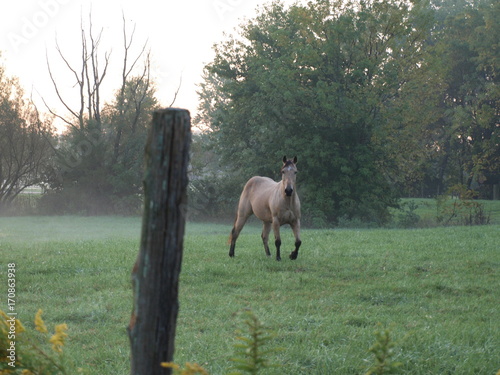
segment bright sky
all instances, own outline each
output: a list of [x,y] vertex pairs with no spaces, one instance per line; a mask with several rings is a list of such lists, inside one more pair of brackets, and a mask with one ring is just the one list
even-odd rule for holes
[[136,28],[135,40],[136,54],[146,41],[152,53],[152,76],[158,87],[157,96],[162,106],[170,106],[182,76],[182,85],[174,106],[188,109],[194,118],[197,106],[197,86],[201,81],[202,67],[213,58],[212,45],[224,39],[223,32],[232,33],[235,27],[245,18],[252,18],[258,5],[265,4],[267,0],[182,0],[178,1],[128,0],[24,0],[20,1],[2,1],[0,8],[0,63],[5,66],[9,75],[18,77],[27,94],[31,93],[40,110],[45,109],[39,97],[43,96],[51,107],[64,114],[53,88],[47,69],[46,54],[49,58],[54,75],[69,102],[77,104],[75,81],[61,62],[55,47],[56,40],[67,59],[77,68],[81,62],[81,51],[80,26],[82,17],[88,30],[88,16],[91,11],[95,35],[102,28],[103,32],[100,53],[111,50],[111,63],[103,89],[107,100],[112,99],[113,91],[119,88],[121,73],[121,65],[123,61],[122,12],[125,16],[128,30],[132,31],[135,22]]

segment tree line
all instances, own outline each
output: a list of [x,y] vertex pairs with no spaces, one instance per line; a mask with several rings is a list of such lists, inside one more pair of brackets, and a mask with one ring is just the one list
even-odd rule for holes
[[[193,214],[216,216],[234,209],[243,184],[253,174],[278,178],[279,163],[284,155],[298,155],[298,179],[304,214],[313,225],[353,219],[381,223],[389,220],[388,208],[397,206],[399,197],[436,197],[458,186],[476,191],[481,198],[498,198],[500,180],[499,113],[498,69],[499,65],[500,4],[492,0],[412,0],[354,1],[316,0],[292,5],[277,0],[261,7],[256,18],[244,21],[233,33],[214,46],[215,57],[205,68],[199,90],[200,106],[194,123],[207,130],[194,137],[191,162],[190,204]],[[133,55],[134,32],[123,26],[121,84],[110,103],[102,101],[101,84],[111,74],[107,69],[112,56],[99,48],[102,34],[94,30],[90,17],[87,26],[81,25],[81,63],[73,65],[57,45],[56,53],[74,79],[79,106],[71,106],[59,89],[58,75],[49,68],[48,72],[67,115],[56,113],[47,102],[45,115],[26,99],[16,80],[8,77],[0,67],[0,205],[9,206],[28,185],[42,186],[45,192],[38,203],[40,209],[57,213],[131,213],[141,209],[143,149],[152,110],[159,108],[150,71],[150,55],[145,44]],[[54,134],[53,120],[64,121],[68,130],[61,136]]]
[[264,6],[257,17],[242,24],[233,35],[215,46],[215,58],[206,68],[200,92],[201,104],[197,121],[211,127],[206,138],[223,169],[222,178],[243,180],[254,173],[276,177],[281,154],[297,154],[299,158],[299,187],[306,214],[322,222],[356,219],[382,223],[388,221],[388,207],[397,205],[397,197],[434,197],[459,184],[478,191],[482,198],[491,198],[500,181],[498,47],[500,4],[494,1],[355,1],[318,0],[289,6],[279,1]]

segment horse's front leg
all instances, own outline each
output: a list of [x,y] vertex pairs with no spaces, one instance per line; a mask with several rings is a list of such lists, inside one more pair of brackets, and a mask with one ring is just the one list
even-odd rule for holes
[[276,254],[276,259],[277,261],[281,261],[280,250],[281,243],[280,232],[280,224],[278,219],[277,218],[273,218],[272,227],[274,234],[275,238]]
[[299,249],[301,245],[300,234],[300,220],[295,221],[291,226],[295,237],[295,250],[291,252],[290,256],[290,259],[294,260],[297,258]]
[[268,244],[269,236],[270,230],[271,232],[272,223],[268,222],[264,222],[263,226],[262,237],[263,242],[265,251],[267,256],[270,257],[271,255]]

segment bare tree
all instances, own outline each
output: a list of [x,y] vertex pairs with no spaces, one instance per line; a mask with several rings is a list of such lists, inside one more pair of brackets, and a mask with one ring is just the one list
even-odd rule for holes
[[[144,44],[141,51],[132,63],[129,63],[129,54],[134,39],[135,31],[135,25],[129,38],[127,35],[126,24],[124,14],[123,17],[123,43],[124,55],[122,71],[122,78],[121,87],[117,95],[115,106],[117,113],[118,122],[114,133],[113,152],[112,162],[116,163],[118,159],[120,151],[120,146],[125,125],[128,125],[132,134],[136,132],[139,119],[142,112],[142,107],[147,96],[151,86],[150,75],[150,51],[146,51],[147,43]],[[145,62],[141,73],[135,79],[131,79],[131,75],[139,60],[144,55],[146,55]],[[130,90],[134,95],[127,95],[127,85],[129,81],[131,85]],[[129,116],[130,112],[133,115]]]
[[[51,109],[44,99],[44,103],[50,113],[61,120],[72,129],[78,131],[87,131],[90,122],[95,130],[102,131],[102,120],[101,113],[103,106],[101,87],[107,75],[110,64],[111,51],[107,51],[100,55],[100,46],[103,34],[103,29],[96,33],[92,21],[92,15],[89,15],[88,28],[87,32],[82,18],[81,25],[81,61],[79,66],[73,66],[64,54],[56,40],[56,50],[61,60],[71,73],[75,80],[75,86],[78,90],[79,104],[77,108],[73,108],[63,95],[52,68],[48,56],[46,57],[49,74],[55,91],[60,102],[68,112],[69,116],[64,116]],[[123,100],[126,86],[140,60],[144,58],[144,65],[137,84],[143,84],[147,89],[150,85],[150,54],[147,50],[147,42],[145,42],[141,50],[130,64],[130,51],[134,40],[135,26],[130,36],[128,36],[127,25],[123,16],[123,44],[124,50],[122,76],[122,80],[119,97]],[[145,97],[145,92],[138,96],[138,102],[133,109],[138,113],[141,109],[141,104]],[[130,109],[122,103],[118,103],[120,110],[124,113]]]
[[[55,151],[58,157],[60,188],[69,192],[70,189],[77,190],[68,200],[80,197],[88,202],[95,201],[97,207],[110,211],[114,209],[113,199],[109,199],[112,193],[120,199],[128,195],[137,197],[142,183],[135,182],[137,175],[142,175],[142,150],[146,135],[134,133],[146,131],[139,124],[149,123],[149,117],[152,111],[153,86],[150,77],[150,54],[147,41],[136,51],[135,42],[135,25],[130,31],[124,15],[122,31],[123,36],[121,69],[112,68],[112,56],[117,57],[116,50],[102,52],[103,29],[96,30],[90,13],[87,23],[81,21],[80,33],[81,53],[77,63],[73,63],[56,40],[56,49],[58,57],[74,82],[78,103],[74,105],[75,95],[68,97],[63,92],[61,78],[57,76],[55,67],[47,55],[48,72],[58,99],[67,113],[62,114],[50,108],[44,99],[44,104],[49,112],[68,126],[63,141]],[[121,82],[113,98],[104,98],[103,85],[112,72],[121,71]],[[140,153],[137,152],[137,143],[143,140]]]

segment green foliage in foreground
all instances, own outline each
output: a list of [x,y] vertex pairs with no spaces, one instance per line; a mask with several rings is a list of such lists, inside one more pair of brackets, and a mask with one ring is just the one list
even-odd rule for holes
[[[211,374],[226,374],[233,366],[235,330],[242,328],[240,313],[249,309],[274,333],[265,349],[284,348],[268,355],[268,361],[281,367],[264,369],[263,374],[365,374],[374,364],[374,353],[368,352],[374,342],[373,331],[389,326],[397,344],[391,349],[388,365],[401,363],[397,370],[403,374],[495,374],[499,366],[496,360],[500,343],[500,318],[497,310],[500,296],[498,225],[405,230],[401,229],[354,230],[303,230],[303,246],[296,261],[285,260],[280,262],[265,257],[260,238],[260,227],[248,225],[238,240],[235,260],[227,256],[227,240],[231,225],[188,224],[181,277],[180,304],[176,342],[175,363],[197,362]],[[77,367],[82,367],[92,374],[129,374],[129,345],[126,330],[132,306],[130,272],[139,248],[140,218],[39,217],[34,218],[0,218],[0,295],[6,294],[5,263],[14,261],[17,266],[17,306],[20,319],[28,330],[33,329],[32,318],[39,309],[46,311],[45,322],[49,328],[64,321],[69,327],[65,353]],[[284,250],[293,249],[292,231],[284,229],[282,235]]]
[[85,369],[79,368],[74,368],[71,362],[64,354],[63,349],[68,336],[66,332],[68,328],[65,323],[56,325],[54,329],[54,334],[50,333],[42,318],[43,311],[40,309],[35,316],[34,322],[35,328],[27,332],[21,321],[15,318],[15,315],[9,315],[11,310],[7,314],[0,309],[0,375],[14,374],[29,375],[50,375],[83,374]]
[[276,348],[267,349],[267,344],[272,341],[273,335],[268,332],[268,330],[250,310],[245,313],[247,317],[244,322],[248,329],[248,333],[238,330],[238,334],[237,339],[239,342],[235,344],[236,354],[231,360],[234,364],[234,371],[230,375],[257,374],[263,370],[272,367],[281,367],[278,365],[272,364],[267,360],[267,356],[279,350]]

